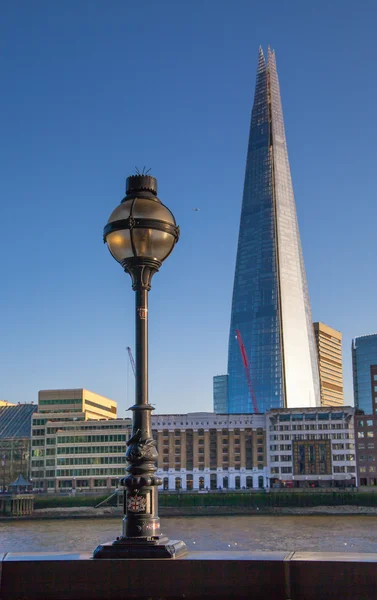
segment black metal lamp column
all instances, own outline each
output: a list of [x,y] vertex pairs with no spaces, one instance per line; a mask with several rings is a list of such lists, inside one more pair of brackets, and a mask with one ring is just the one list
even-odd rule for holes
[[125,486],[123,532],[115,541],[98,546],[94,553],[94,558],[176,558],[184,555],[188,552],[183,541],[170,541],[160,534],[160,524],[158,514],[158,487],[163,481],[155,475],[158,455],[151,428],[151,413],[153,409],[148,400],[148,293],[151,287],[151,279],[159,269],[162,263],[172,251],[179,237],[179,229],[171,212],[157,199],[157,179],[147,175],[135,175],[127,178],[126,195],[119,206],[114,210],[104,230],[104,240],[113,256],[131,276],[136,299],[136,395],[135,404],[129,409],[133,411],[133,423],[132,436],[127,445],[128,474],[120,483]]

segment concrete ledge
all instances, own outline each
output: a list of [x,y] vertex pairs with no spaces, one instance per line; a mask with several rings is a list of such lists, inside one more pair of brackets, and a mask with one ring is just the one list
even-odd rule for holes
[[224,599],[313,600],[339,599],[344,600],[375,600],[377,593],[377,554],[331,553],[288,553],[284,552],[256,553],[240,552],[192,552],[185,558],[173,560],[165,559],[93,560],[91,554],[55,553],[11,553],[0,555],[0,600],[98,600],[151,599],[155,600],[184,598],[189,599],[209,598]]
[[377,554],[365,553],[337,553],[333,552],[321,553],[300,552],[293,555],[290,562],[290,579],[292,599],[301,598],[307,600],[332,600],[336,599],[347,600],[371,600],[377,598]]
[[5,556],[2,564],[3,570],[0,590],[2,600],[123,600],[127,598],[227,598],[250,598],[251,593],[255,600],[266,598],[270,600],[281,600],[284,587],[284,559],[287,553],[271,553],[264,555],[242,552],[199,552],[190,554],[185,559],[171,560],[167,559],[119,560],[93,560],[90,554],[70,554],[56,553],[42,554],[10,553]]

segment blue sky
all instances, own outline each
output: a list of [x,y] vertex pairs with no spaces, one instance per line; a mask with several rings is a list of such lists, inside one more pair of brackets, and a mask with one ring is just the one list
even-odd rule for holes
[[102,229],[109,215],[123,197],[125,177],[146,164],[159,180],[159,196],[173,211],[182,230],[178,246],[155,277],[150,298],[150,400],[159,412],[182,412],[212,409],[212,375],[226,372],[228,329],[249,124],[254,90],[258,46],[270,44],[276,51],[289,153],[314,320],[320,320],[343,332],[346,402],[352,404],[351,337],[377,331],[375,262],[377,125],[376,111],[377,5],[373,0],[294,1],[210,0],[75,1],[3,0],[0,7],[0,63],[2,87],[0,99],[1,163],[0,360],[1,384],[0,397],[15,402],[36,401],[38,389],[84,387],[118,400],[121,417],[132,402],[133,382],[125,347],[134,347],[133,296],[129,280],[102,243]]

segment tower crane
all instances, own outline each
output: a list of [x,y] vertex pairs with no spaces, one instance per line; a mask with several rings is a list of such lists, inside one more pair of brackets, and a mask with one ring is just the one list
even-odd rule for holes
[[236,328],[236,336],[240,350],[241,355],[244,367],[250,395],[254,410],[255,413],[258,413],[258,407],[256,398],[254,390],[252,383],[250,371],[250,366],[245,347],[239,330]]
[[136,378],[136,369],[135,362],[133,357],[132,352],[130,347],[127,347],[127,351],[129,356],[129,358],[133,372],[133,373]]

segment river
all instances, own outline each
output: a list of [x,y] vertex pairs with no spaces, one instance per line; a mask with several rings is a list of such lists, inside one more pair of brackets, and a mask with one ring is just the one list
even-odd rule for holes
[[[241,516],[235,517],[225,516],[221,517],[198,517],[162,518],[162,531],[172,539],[183,539],[190,550],[203,550],[304,551],[377,552],[377,520],[375,516]],[[121,519],[117,518],[99,519],[86,519],[43,520],[39,521],[15,520],[0,523],[0,551],[13,552],[46,551],[93,551],[99,543],[114,540],[121,531]]]

